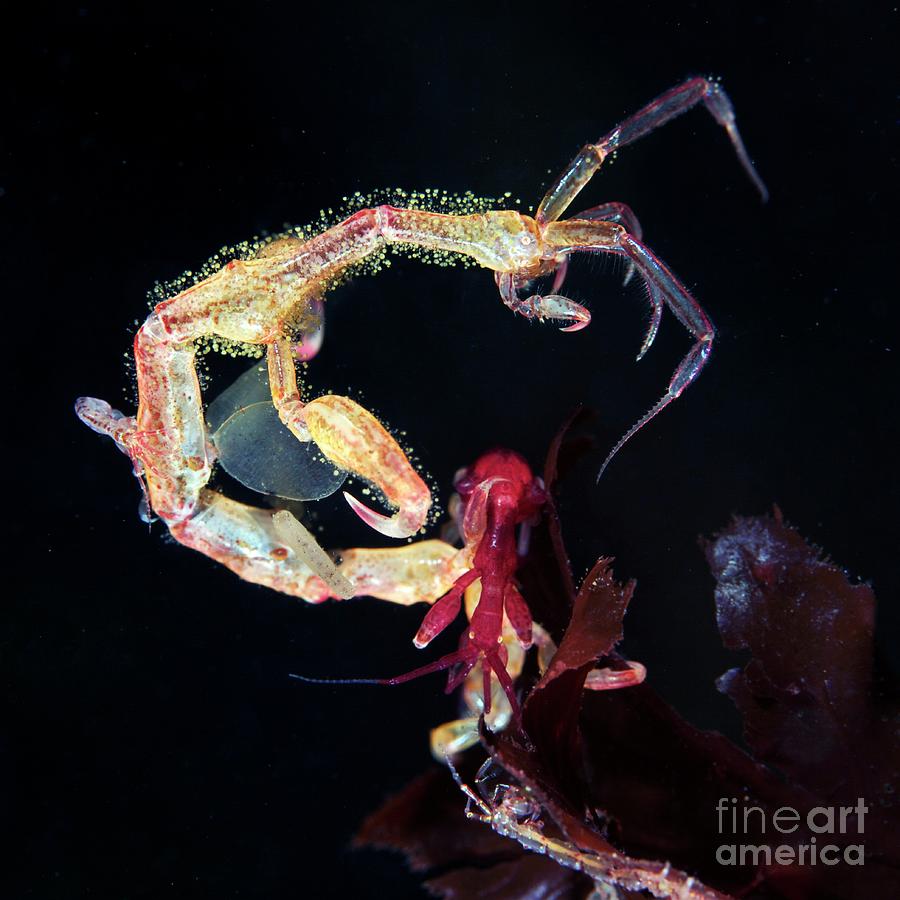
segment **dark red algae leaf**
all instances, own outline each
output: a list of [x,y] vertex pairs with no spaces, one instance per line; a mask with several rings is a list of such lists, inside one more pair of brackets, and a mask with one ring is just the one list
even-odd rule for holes
[[[707,547],[719,583],[720,625],[727,645],[753,654],[744,670],[730,674],[724,683],[744,714],[749,743],[760,758],[755,760],[721,735],[695,730],[647,686],[583,695],[584,670],[593,651],[606,652],[616,639],[630,586],[605,608],[590,604],[585,593],[564,608],[573,612],[554,664],[523,704],[528,735],[481,735],[495,758],[543,809],[547,828],[560,830],[563,838],[599,859],[615,850],[637,879],[665,861],[700,878],[714,889],[752,898],[900,898],[898,807],[898,714],[872,692],[871,664],[873,601],[870,589],[850,585],[836,567],[824,561],[778,518],[740,520]],[[445,793],[443,804],[419,787],[386,820],[381,813],[366,824],[376,843],[405,849],[419,866],[448,868],[432,880],[433,889],[443,897],[569,896],[546,868],[535,874],[524,864],[508,873],[521,849],[511,840],[498,838],[486,825],[465,821],[451,780],[441,772],[432,787]],[[760,807],[771,827],[774,812],[783,806],[806,812],[817,806],[852,805],[861,795],[870,809],[865,828],[865,865],[723,866],[716,861],[717,847],[735,842],[751,845],[808,844],[816,837],[805,825],[789,835],[761,832],[755,815],[737,839],[716,818],[721,798],[736,798],[743,807]],[[859,840],[850,834],[827,836],[831,843],[847,845]],[[673,893],[679,897],[706,887],[684,882]],[[615,586],[605,565],[591,574],[609,580],[606,591]],[[480,836],[463,837],[462,827],[481,829]]]
[[[689,726],[648,688],[633,688],[597,693],[583,691],[585,676],[600,657],[608,655],[622,634],[623,617],[635,584],[617,585],[606,560],[601,559],[586,577],[577,596],[568,627],[545,675],[525,700],[523,714],[528,741],[509,732],[496,738],[484,734],[496,760],[532,793],[569,842],[598,855],[627,851],[636,878],[653,862],[636,856],[668,861],[695,874],[718,876],[721,888],[723,870],[715,864],[715,806],[720,796],[745,795],[756,784],[786,803],[777,779],[720,736],[703,734]],[[753,872],[723,873],[729,877],[723,887],[746,885],[753,876]]]
[[545,673],[529,696],[526,708],[537,701],[543,692],[551,691],[554,680],[569,670],[584,670],[585,676],[600,658],[610,653],[623,636],[623,618],[635,588],[635,581],[630,581],[624,586],[617,584],[610,570],[612,559],[600,558],[584,579],[578,591],[567,630]]
[[741,671],[733,668],[720,679],[719,687],[733,699],[744,717],[745,739],[756,755],[811,789],[828,793],[847,780],[860,782],[859,763],[851,749],[869,724],[875,601],[870,586],[850,585],[841,569],[820,559],[799,535],[777,518],[739,518],[705,548],[717,585],[715,593],[718,626],[726,648],[751,651],[753,660]]
[[[615,846],[605,837],[607,817],[598,807],[591,807],[587,794],[580,798],[582,812],[578,812],[578,800],[563,795],[557,783],[546,771],[535,753],[506,735],[492,747],[494,756],[518,783],[527,787],[533,800],[540,804],[553,828],[558,828],[568,842],[580,849],[605,873],[604,883],[616,886],[620,896],[631,896],[624,887],[655,886],[657,896],[668,896],[691,900],[725,900],[728,895],[704,883],[697,876],[697,868],[685,872],[670,863],[671,856],[661,852],[654,858],[641,858],[617,838]],[[637,790],[623,807],[626,815],[632,805],[640,806],[646,797],[643,792]],[[748,884],[752,873],[737,885]]]
[[[720,734],[700,731],[685,721],[647,685],[620,690],[586,695],[581,721],[585,789],[580,798],[585,809],[599,811],[610,840],[633,856],[665,860],[700,877],[706,883],[722,891],[738,892],[755,878],[754,868],[724,867],[717,863],[715,853],[719,844],[728,843],[719,830],[716,809],[720,798],[738,797],[747,805],[772,810],[782,806],[804,807],[810,798],[786,785],[772,772],[758,763]],[[747,832],[747,844],[765,843],[765,837],[752,829]]]
[[814,793],[822,805],[854,804],[862,796],[871,809],[865,831],[867,857],[895,866],[900,864],[900,713],[894,704],[873,692],[872,663],[875,598],[869,585],[852,585],[842,570],[824,559],[793,529],[785,524],[777,508],[774,517],[739,518],[705,547],[716,582],[717,623],[727,648],[750,651],[752,658],[742,670],[730,669],[717,684],[732,699],[743,716],[746,741],[758,758],[781,771],[796,784]]
[[[838,568],[825,562],[780,520],[741,520],[708,549],[719,580],[723,635],[730,646],[749,649],[755,656],[744,672],[729,676],[748,724],[748,739],[759,759],[754,759],[720,735],[700,731],[683,720],[647,686],[585,695],[575,724],[571,716],[577,684],[570,669],[555,680],[555,705],[567,724],[558,731],[538,728],[526,717],[533,745],[504,735],[492,749],[496,757],[535,797],[571,841],[599,854],[613,844],[640,865],[639,857],[670,861],[719,890],[761,897],[811,898],[900,897],[900,830],[897,825],[898,713],[872,696],[871,653],[874,602],[870,589],[851,586]],[[736,841],[747,845],[809,844],[817,836],[804,826],[790,836],[766,834],[755,816],[737,839],[726,834],[715,813],[721,798],[739,798],[741,807],[760,807],[771,826],[774,811],[786,806],[806,813],[817,806],[854,805],[862,796],[870,811],[865,825],[865,867],[812,865],[722,866],[716,860],[717,847]],[[843,847],[860,839],[851,833],[829,836],[827,841]],[[575,771],[564,770],[567,758]]]
[[569,623],[561,642],[545,673],[526,699],[523,711],[525,729],[534,746],[534,750],[545,772],[553,778],[559,790],[568,795],[577,794],[583,786],[578,783],[581,743],[579,724],[585,678],[600,658],[609,654],[622,637],[623,617],[635,586],[633,581],[623,587],[616,583],[610,571],[610,559],[600,559],[584,579],[576,596]]

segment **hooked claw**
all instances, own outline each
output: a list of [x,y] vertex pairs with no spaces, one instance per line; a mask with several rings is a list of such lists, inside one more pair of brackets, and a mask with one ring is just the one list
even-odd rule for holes
[[402,449],[372,413],[347,397],[329,394],[305,404],[300,399],[293,360],[286,340],[270,343],[268,350],[269,379],[273,400],[281,420],[300,441],[312,440],[327,459],[337,467],[355,474],[374,485],[397,511],[392,517],[380,515],[348,495],[344,495],[353,510],[368,524],[379,532],[392,537],[409,537],[419,531],[425,523],[431,503],[430,491],[413,468]]
[[573,332],[581,330],[587,326],[591,320],[590,312],[583,306],[561,295],[553,294],[545,296],[535,295],[524,301],[519,301],[523,308],[514,310],[529,318],[546,319],[574,319],[574,324],[558,329],[564,332]]
[[383,535],[393,538],[402,538],[409,537],[418,532],[424,523],[424,518],[408,510],[401,509],[391,517],[377,512],[364,504],[344,490],[343,496],[350,507],[359,517],[366,524]]
[[559,329],[564,332],[573,332],[581,330],[587,326],[591,320],[590,312],[584,307],[561,295],[550,295],[538,298],[538,318],[575,319],[574,324]]
[[373,415],[351,399],[335,395],[326,395],[311,402],[303,408],[303,420],[317,446],[330,461],[369,482],[381,491],[389,504],[398,510],[392,517],[377,513],[346,492],[344,496],[350,506],[364,522],[384,535],[397,538],[408,537],[419,531],[425,523],[431,502],[430,492],[394,439]]
[[[544,296],[535,294],[524,300],[518,297],[516,278],[508,273],[497,273],[495,279],[504,304],[514,312],[526,318],[574,320],[574,324],[559,329],[564,332],[580,331],[590,323],[591,315],[585,307],[559,294],[551,294]],[[565,275],[565,265],[560,263],[553,289],[557,290]]]

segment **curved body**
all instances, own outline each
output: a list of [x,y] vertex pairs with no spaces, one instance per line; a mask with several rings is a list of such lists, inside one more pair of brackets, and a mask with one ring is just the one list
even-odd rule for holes
[[[157,305],[133,341],[139,399],[137,415],[129,418],[96,398],[79,398],[75,411],[86,424],[109,437],[129,456],[143,488],[148,509],[166,523],[175,539],[225,564],[243,578],[316,602],[334,592],[301,545],[286,540],[270,512],[235,502],[208,488],[213,460],[204,422],[202,398],[195,368],[195,342],[202,338],[223,339],[265,347],[273,402],[283,423],[301,441],[313,441],[330,461],[375,485],[395,512],[390,517],[377,513],[345,493],[348,503],[370,526],[392,537],[408,537],[423,528],[431,501],[429,491],[395,440],[371,413],[349,398],[329,394],[304,404],[297,388],[293,348],[317,328],[316,305],[344,271],[389,245],[410,245],[462,255],[493,271],[503,302],[521,317],[569,322],[564,331],[580,330],[590,322],[589,311],[558,293],[564,281],[568,256],[578,251],[621,254],[648,285],[653,314],[640,356],[651,346],[665,305],[687,329],[694,341],[660,401],[628,431],[610,453],[603,467],[633,434],[674,399],[698,376],[710,353],[715,330],[701,307],[671,271],[642,243],[640,226],[631,210],[622,203],[606,203],[560,222],[560,217],[608,155],[701,102],[728,133],[746,171],[765,194],[738,135],[730,102],[717,83],[694,77],[661,96],[593,144],[587,144],[549,190],[533,218],[508,209],[471,215],[450,215],[384,205],[365,209],[309,240],[289,238],[274,242],[252,259],[232,261],[216,273]],[[494,632],[500,603],[489,578],[477,613],[485,631]],[[534,278],[556,273],[550,293],[520,296]],[[492,525],[499,547],[507,538],[498,518]]]

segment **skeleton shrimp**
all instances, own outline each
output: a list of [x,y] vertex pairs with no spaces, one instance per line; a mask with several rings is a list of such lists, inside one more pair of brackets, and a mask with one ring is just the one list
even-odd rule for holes
[[[512,450],[496,449],[481,456],[473,465],[456,473],[451,509],[464,546],[458,550],[442,540],[427,540],[404,547],[372,550],[359,548],[343,551],[338,571],[359,593],[404,604],[422,601],[433,602],[414,639],[415,647],[424,648],[459,616],[464,595],[468,622],[457,650],[401,676],[387,679],[313,679],[295,675],[299,680],[316,682],[396,685],[435,672],[452,669],[446,688],[448,694],[465,682],[464,702],[471,715],[439,727],[432,734],[432,750],[441,759],[446,752],[459,752],[477,741],[479,718],[483,715],[488,728],[498,732],[513,720],[519,725],[521,716],[513,682],[522,669],[525,651],[537,642],[540,669],[545,671],[556,648],[548,634],[532,620],[531,613],[516,584],[515,575],[521,557],[527,553],[529,528],[536,524],[549,498],[542,479],[533,475],[525,459]],[[640,683],[647,673],[641,664],[631,662],[625,670],[595,669],[587,676],[586,689],[609,690]]]
[[[513,839],[528,851],[547,856],[563,866],[585,874],[594,880],[596,898],[609,896],[608,888],[620,888],[630,891],[646,891],[658,898],[680,900],[727,900],[727,896],[703,884],[698,880],[668,863],[633,858],[614,851],[582,850],[571,843],[544,834],[540,805],[527,790],[508,784],[498,784],[490,797],[485,792],[480,796],[464,783],[449,756],[444,757],[455,782],[467,798],[465,817],[487,824],[500,836]],[[480,784],[494,760],[489,757],[476,776],[476,784]]]
[[[176,540],[217,560],[245,579],[313,602],[352,591],[352,585],[330,583],[309,535],[296,542],[296,528],[279,527],[273,512],[242,504],[208,488],[215,452],[208,438],[195,362],[195,342],[209,338],[265,347],[272,401],[281,421],[300,442],[313,442],[330,462],[374,485],[395,512],[383,516],[345,492],[347,503],[366,523],[389,537],[408,537],[423,529],[431,503],[430,492],[397,443],[371,412],[347,397],[329,394],[304,403],[297,387],[293,349],[319,327],[314,307],[344,272],[392,244],[462,255],[493,271],[503,304],[523,318],[569,322],[561,331],[579,331],[591,321],[587,309],[560,294],[570,256],[578,251],[622,255],[648,286],[652,317],[637,359],[650,350],[665,305],[690,333],[694,343],[675,371],[662,398],[628,430],[608,454],[601,473],[625,442],[696,380],[711,352],[715,331],[704,310],[668,267],[643,243],[640,225],[628,205],[605,202],[564,221],[561,216],[608,157],[701,102],[726,131],[745,171],[765,200],[766,191],[743,146],[729,98],[716,82],[693,77],[652,101],[596,142],[587,144],[548,190],[533,217],[507,209],[459,216],[384,205],[363,209],[315,237],[276,240],[253,258],[232,260],[220,270],[155,306],[133,341],[139,403],[136,416],[126,416],[101,400],[84,397],[76,401],[76,413],[87,426],[111,438],[128,457],[143,489],[148,511],[160,517]],[[528,627],[514,595],[507,599],[491,596],[479,605],[478,622],[492,620],[485,632],[497,636],[501,604],[511,611],[524,639]],[[520,296],[537,277],[556,273],[550,293]],[[420,639],[426,642],[438,631],[450,601],[431,617]],[[505,672],[496,647],[479,649],[495,672]]]

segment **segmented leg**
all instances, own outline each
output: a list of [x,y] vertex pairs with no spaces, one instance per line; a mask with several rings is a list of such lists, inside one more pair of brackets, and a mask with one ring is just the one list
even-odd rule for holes
[[[620,202],[608,202],[583,211],[573,216],[574,219],[583,220],[607,221],[620,224],[640,240],[643,236],[641,226],[635,213],[627,204]],[[568,256],[566,256],[557,268],[551,291],[554,295],[563,287],[568,267]],[[634,265],[630,261],[626,267],[626,273],[622,286],[627,286],[634,273]],[[657,306],[654,302],[654,316],[656,312]],[[655,336],[655,328],[651,331]],[[647,351],[643,349],[641,355]],[[661,315],[661,305],[659,309]]]
[[614,202],[603,203],[572,216],[573,219],[607,221],[619,224],[641,241],[643,234],[642,228],[638,219],[631,207],[624,203],[612,201]]
[[597,476],[598,480],[616,454],[630,438],[674,400],[696,379],[709,357],[715,335],[714,327],[700,305],[666,265],[639,241],[623,231],[619,238],[619,248],[634,264],[654,297],[654,319],[642,350],[641,356],[652,341],[659,319],[656,307],[660,296],[675,316],[694,338],[696,342],[675,371],[665,394],[617,442],[606,457]]
[[456,618],[461,608],[462,598],[466,588],[480,577],[481,573],[473,569],[466,572],[458,578],[449,591],[433,605],[426,615],[414,639],[414,644],[419,650],[426,646]]
[[[698,303],[668,269],[641,241],[640,227],[627,207],[617,208],[616,204],[603,204],[565,222],[557,221],[610,153],[635,141],[701,102],[719,124],[725,128],[741,164],[765,202],[769,194],[753,166],[736,126],[734,110],[724,90],[716,83],[703,78],[691,78],[657,98],[620,124],[596,143],[586,145],[547,192],[536,213],[536,220],[552,244],[560,248],[560,256],[581,249],[623,253],[628,259],[626,282],[635,268],[640,272],[647,287],[652,310],[650,323],[638,356],[642,358],[655,340],[664,302],[697,341],[674,373],[666,393],[613,447],[600,469],[599,478],[615,455],[630,438],[671,402],[696,378],[708,359],[715,333],[711,323]],[[604,228],[598,234],[594,243],[586,233],[584,240],[578,240],[579,221],[586,223],[591,220],[621,225],[619,232],[612,235]],[[565,261],[560,259],[553,291],[558,290],[565,275]],[[553,296],[553,300],[560,303],[566,299]],[[567,240],[569,230],[573,237]]]
[[490,826],[499,835],[515,840],[527,851],[545,855],[560,865],[585,874],[595,881],[595,896],[609,896],[611,890],[618,896],[617,887],[630,892],[648,892],[658,898],[676,898],[680,900],[727,900],[726,896],[665,862],[635,858],[616,851],[610,844],[606,850],[584,850],[566,840],[546,834],[542,824],[542,809],[533,794],[514,785],[498,785],[490,799],[475,792],[463,782],[450,756],[446,753],[444,760],[456,784],[466,797],[465,816]]
[[575,332],[584,328],[591,322],[591,316],[587,309],[563,296],[552,293],[548,295],[534,294],[525,299],[518,298],[518,289],[520,280],[516,273],[496,273],[495,280],[504,304],[515,313],[529,319],[536,319],[541,322],[547,319],[574,319],[574,324],[559,328],[563,332]]
[[[590,221],[603,221],[619,224],[638,239],[642,241],[643,231],[637,216],[627,204],[620,202],[608,202],[583,211],[574,216],[573,220]],[[647,289],[647,298],[651,307],[651,314],[646,333],[636,360],[641,360],[653,344],[660,325],[664,304],[656,287],[651,282],[645,282]],[[567,254],[557,268],[551,290],[551,294],[556,295],[562,288],[568,269],[569,256]],[[635,271],[635,264],[630,259],[626,265],[626,272],[622,286],[627,286],[631,280]]]
[[537,209],[536,220],[541,224],[556,221],[600,167],[610,153],[635,141],[702,102],[716,121],[726,129],[740,163],[765,202],[768,197],[768,191],[753,166],[736,125],[734,109],[725,91],[716,83],[700,77],[689,79],[660,96],[620,124],[597,142],[584,147],[548,191]]
[[[355,589],[338,572],[336,577],[318,567],[318,573],[313,567],[316,555],[324,555],[320,549],[311,557],[307,548],[297,546],[297,541],[280,526],[277,517],[283,513],[249,506],[230,499],[215,491],[203,488],[191,517],[182,521],[168,523],[171,535],[180,543],[222,563],[243,579],[315,603],[334,597],[346,598],[354,595]],[[314,546],[315,542],[310,534],[309,539]]]
[[339,572],[354,585],[357,596],[368,596],[403,605],[410,605],[421,602],[433,603],[447,592],[458,578],[470,569],[471,561],[465,549],[460,550],[440,540],[426,540],[391,548],[373,549],[358,548],[341,551]]
[[[581,220],[591,220],[606,221],[620,224],[640,241],[643,237],[643,231],[637,216],[627,204],[620,202],[608,202],[578,213],[573,218]],[[640,361],[653,344],[660,325],[664,305],[658,291],[652,283],[646,281],[647,297],[651,307],[651,313],[647,331],[636,360]],[[561,288],[568,265],[568,256],[560,266],[551,291],[555,293]],[[635,272],[635,264],[630,259],[626,265],[626,271],[622,286],[628,286]]]

